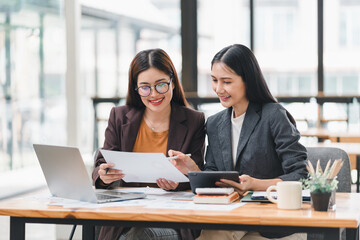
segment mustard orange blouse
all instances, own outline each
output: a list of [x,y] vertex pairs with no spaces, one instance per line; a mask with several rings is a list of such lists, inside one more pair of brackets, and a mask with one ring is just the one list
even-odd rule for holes
[[165,154],[166,156],[167,152],[167,148],[168,136],[169,130],[168,130],[161,132],[155,132],[148,126],[143,118],[140,125],[135,143],[133,148],[133,152],[161,152]]

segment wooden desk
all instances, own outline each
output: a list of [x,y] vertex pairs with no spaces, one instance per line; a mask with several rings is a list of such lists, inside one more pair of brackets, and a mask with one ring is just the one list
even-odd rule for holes
[[357,171],[357,182],[356,191],[359,192],[360,188],[360,143],[354,143],[334,142],[329,142],[324,143],[318,143],[306,145],[306,147],[332,147],[339,148],[343,150],[348,153],[350,159],[350,163],[351,169],[356,169]]
[[300,132],[301,136],[306,137],[317,137],[319,142],[323,142],[325,140],[330,138],[330,133],[327,129],[319,128],[312,128],[305,131],[302,131]]
[[360,143],[360,132],[358,131],[350,131],[352,132],[342,131],[337,132],[326,130],[328,129],[320,128],[313,128],[300,132],[301,136],[306,137],[317,137],[319,141],[320,142],[324,142],[323,141],[328,139],[332,142],[343,142],[356,143]]
[[173,209],[152,209],[140,207],[112,207],[97,209],[66,209],[56,206],[49,206],[44,202],[25,200],[13,200],[0,203],[0,215],[10,216],[10,239],[24,239],[25,233],[25,223],[83,224],[83,239],[94,239],[94,230],[96,225],[113,225],[147,227],[161,227],[207,229],[240,230],[280,232],[295,232],[322,233],[326,235],[324,239],[330,240],[341,239],[341,231],[346,230],[346,239],[358,239],[360,216],[360,193],[336,193],[336,210],[327,212],[314,212],[308,203],[304,204],[301,210],[278,210],[275,204],[267,203],[250,203],[231,211],[212,211]]
[[332,142],[336,142],[353,143],[360,143],[360,133],[358,132],[346,132],[342,133],[339,133],[335,135],[336,134],[330,134],[330,139]]

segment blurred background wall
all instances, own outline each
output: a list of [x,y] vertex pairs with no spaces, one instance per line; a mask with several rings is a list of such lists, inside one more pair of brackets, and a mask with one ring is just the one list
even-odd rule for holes
[[74,145],[80,148],[85,160],[91,165],[91,155],[96,148],[102,146],[109,113],[112,106],[124,103],[127,90],[127,77],[130,61],[138,51],[150,48],[162,48],[170,55],[179,73],[188,98],[195,108],[205,112],[207,116],[216,112],[222,108],[211,89],[210,62],[215,53],[225,46],[235,43],[247,45],[254,51],[272,92],[296,118],[300,130],[318,127],[344,131],[359,130],[360,56],[360,0],[152,0],[134,0],[128,1],[106,0],[101,1],[93,0],[72,1],[66,0],[0,0],[0,174],[6,174],[20,170],[39,168],[32,146],[33,142],[61,145]]

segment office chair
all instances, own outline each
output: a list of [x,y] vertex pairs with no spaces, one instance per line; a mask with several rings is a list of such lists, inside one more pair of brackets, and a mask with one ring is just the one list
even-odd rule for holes
[[[315,168],[318,160],[320,160],[321,169],[325,169],[327,162],[331,159],[332,163],[336,159],[342,159],[344,163],[340,171],[337,176],[337,180],[339,181],[338,186],[337,192],[351,192],[351,170],[349,157],[347,153],[343,150],[338,148],[326,147],[308,147],[307,150],[308,154],[308,158]],[[322,234],[312,233],[308,233],[307,240],[326,240]]]

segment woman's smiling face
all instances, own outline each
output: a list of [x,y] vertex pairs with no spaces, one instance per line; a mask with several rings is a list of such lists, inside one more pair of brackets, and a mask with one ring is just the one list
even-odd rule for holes
[[225,64],[221,62],[218,62],[213,64],[211,71],[212,83],[212,87],[215,92],[218,96],[222,105],[226,108],[233,107],[234,110],[243,108],[243,106],[247,106],[249,102],[246,96],[246,87],[242,77],[238,75],[231,69]]
[[156,112],[161,112],[168,109],[170,107],[170,103],[173,95],[173,85],[174,84],[170,83],[168,92],[162,94],[157,92],[154,85],[162,83],[166,84],[170,82],[170,76],[159,70],[152,67],[142,72],[138,76],[137,83],[137,87],[147,87],[147,86],[151,87],[151,92],[149,96],[145,97],[140,96],[142,101],[148,110]]

